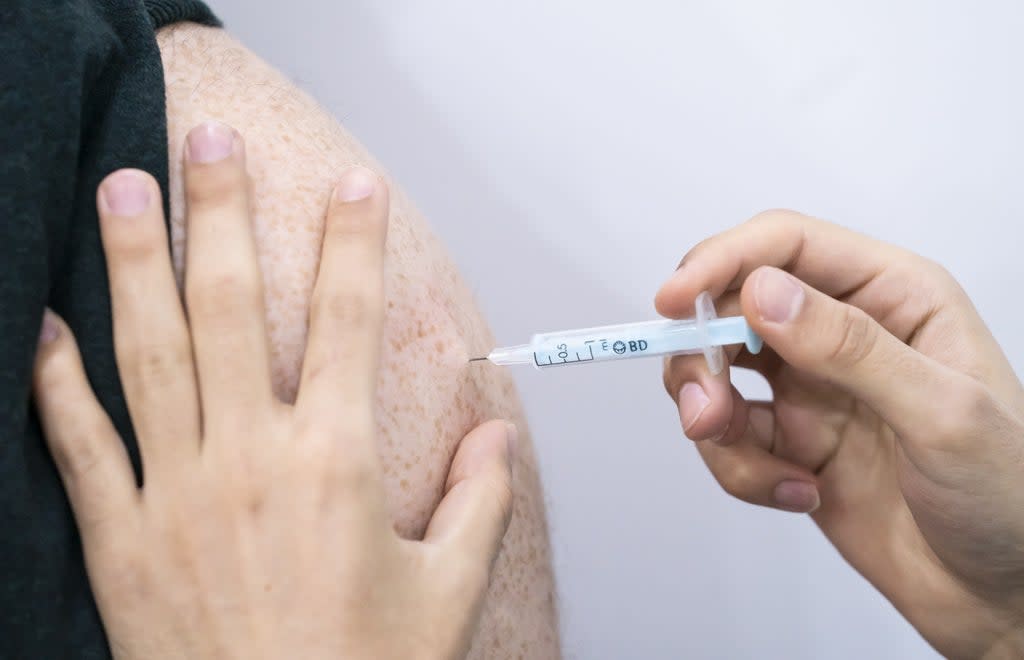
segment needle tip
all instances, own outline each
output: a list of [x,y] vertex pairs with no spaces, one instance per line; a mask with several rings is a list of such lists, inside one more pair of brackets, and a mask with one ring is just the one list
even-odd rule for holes
[[470,359],[469,362],[484,361],[488,359],[485,355],[484,357],[475,357]]

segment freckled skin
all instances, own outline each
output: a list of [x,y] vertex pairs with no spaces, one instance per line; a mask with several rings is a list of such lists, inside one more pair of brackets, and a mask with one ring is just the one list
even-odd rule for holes
[[[497,564],[471,658],[559,658],[555,596],[542,495],[535,460],[518,397],[506,373],[482,362],[467,366],[468,356],[488,350],[494,341],[469,292],[442,247],[398,187],[390,181],[392,200],[388,242],[387,315],[379,381],[378,438],[387,494],[397,532],[408,537],[420,537],[439,500],[455,446],[467,431],[487,418],[502,417],[514,420],[520,428],[514,515]],[[325,210],[331,185],[348,166],[358,163],[383,172],[366,151],[315,102],[222,30],[181,24],[161,30],[158,35],[166,76],[171,170],[172,244],[176,271],[181,279],[185,238],[181,165],[182,147],[187,131],[202,121],[215,118],[236,128],[244,135],[252,183],[253,219],[266,292],[267,317],[275,392],[285,401],[294,400],[305,346],[308,306],[316,275]]]

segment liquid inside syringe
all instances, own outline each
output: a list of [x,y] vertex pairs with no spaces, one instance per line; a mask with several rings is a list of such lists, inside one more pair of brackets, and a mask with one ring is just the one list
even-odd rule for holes
[[684,320],[660,320],[545,333],[534,335],[529,344],[497,348],[487,355],[473,360],[486,360],[499,365],[524,364],[532,363],[537,369],[603,361],[670,355],[704,353],[711,371],[716,374],[724,370],[724,358],[721,347],[732,344],[745,344],[749,352],[758,353],[762,346],[762,341],[752,330],[743,317],[717,318],[709,295],[703,292],[696,300],[696,318]]

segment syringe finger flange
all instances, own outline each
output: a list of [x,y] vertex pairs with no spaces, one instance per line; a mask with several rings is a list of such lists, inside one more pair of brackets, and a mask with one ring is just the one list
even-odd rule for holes
[[714,303],[709,292],[705,291],[698,295],[695,302],[696,320],[697,329],[702,341],[702,350],[711,375],[719,375],[725,369],[725,355],[722,347],[714,343],[708,328],[708,323],[718,318],[714,307]]

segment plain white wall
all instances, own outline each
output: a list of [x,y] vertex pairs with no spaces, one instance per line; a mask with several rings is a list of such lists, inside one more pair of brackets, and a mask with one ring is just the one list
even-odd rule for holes
[[[520,343],[533,331],[650,318],[653,293],[689,246],[766,208],[782,206],[815,213],[943,261],[959,277],[1020,371],[1024,319],[1011,292],[1024,274],[1019,258],[1024,99],[1024,10],[1015,2],[575,1],[437,1],[212,0],[232,31],[319,99],[374,151],[411,193],[449,246],[503,343]],[[808,519],[736,503],[720,491],[681,432],[674,409],[662,391],[657,360],[542,372],[516,371],[537,443],[547,490],[567,658],[932,658],[933,653],[895,611],[845,564]],[[765,392],[755,379],[742,380],[746,392]]]

